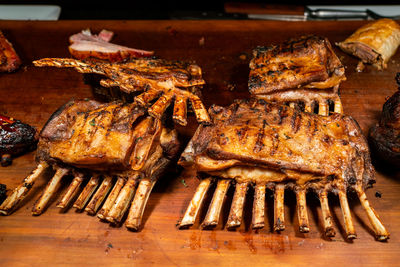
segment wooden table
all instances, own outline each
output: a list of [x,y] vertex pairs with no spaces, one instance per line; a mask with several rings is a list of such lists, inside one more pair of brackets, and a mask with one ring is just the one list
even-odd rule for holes
[[[45,175],[34,187],[19,209],[10,216],[0,218],[0,266],[27,265],[53,266],[60,264],[153,265],[172,266],[203,265],[251,266],[276,264],[281,266],[324,265],[342,266],[346,264],[384,266],[400,264],[400,173],[377,165],[377,184],[367,191],[367,196],[391,234],[390,241],[381,243],[375,240],[365,213],[356,198],[349,200],[358,237],[351,243],[344,239],[343,223],[337,198],[331,198],[337,236],[331,240],[324,239],[322,232],[321,212],[316,198],[312,194],[308,196],[311,231],[307,234],[299,233],[294,197],[289,192],[286,204],[286,230],[280,234],[272,233],[270,229],[273,214],[272,199],[267,196],[267,227],[258,231],[249,229],[251,218],[251,203],[247,206],[244,225],[236,231],[228,231],[221,226],[226,220],[232,193],[227,196],[220,225],[213,230],[199,230],[199,223],[187,230],[178,230],[175,225],[183,214],[198,183],[197,179],[185,173],[181,175],[170,173],[158,182],[151,195],[144,215],[143,228],[140,232],[128,232],[124,226],[113,227],[83,213],[76,212],[72,209],[62,213],[55,206],[55,199],[44,214],[38,217],[31,216],[31,208],[49,177]],[[0,28],[13,44],[23,60],[23,67],[14,74],[0,74],[0,113],[20,119],[40,129],[55,109],[72,98],[92,97],[92,88],[83,81],[82,75],[71,69],[37,68],[32,65],[32,60],[47,57],[68,57],[68,37],[88,27],[95,33],[104,28],[114,31],[116,35],[113,42],[123,45],[156,51],[157,55],[169,59],[193,60],[202,67],[207,85],[203,91],[206,106],[213,104],[228,105],[233,99],[248,97],[247,87],[248,67],[252,49],[258,45],[266,45],[304,34],[311,33],[328,37],[332,43],[343,40],[365,22],[294,22],[234,21],[73,21],[39,22],[0,21]],[[359,123],[365,133],[378,120],[384,99],[393,94],[397,88],[394,78],[400,63],[400,52],[391,60],[386,71],[377,71],[368,66],[362,74],[355,71],[357,60],[334,48],[346,67],[347,81],[342,83],[340,90],[345,113],[354,117]],[[0,168],[0,183],[6,183],[8,188],[14,188],[35,166],[33,152],[15,159],[12,166]],[[193,117],[188,128],[178,127],[183,140],[188,140],[196,127]],[[374,197],[377,191],[383,194],[381,198]]]

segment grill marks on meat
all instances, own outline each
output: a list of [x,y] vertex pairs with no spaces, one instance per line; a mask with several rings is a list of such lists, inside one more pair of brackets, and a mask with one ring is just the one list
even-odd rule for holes
[[209,123],[210,119],[206,110],[199,97],[190,91],[196,91],[196,89],[205,84],[200,67],[196,65],[177,61],[169,61],[157,59],[138,59],[120,63],[109,63],[94,61],[81,61],[73,59],[44,58],[33,62],[37,66],[72,67],[83,73],[92,73],[104,75],[109,79],[100,80],[100,84],[105,87],[119,87],[123,92],[130,93],[143,92],[135,97],[135,101],[142,106],[149,107],[148,113],[156,118],[160,119],[169,105],[174,101],[174,106],[173,117],[174,121],[182,125],[188,124],[186,118],[187,102],[191,103],[197,119],[201,123]]
[[344,67],[334,52],[328,39],[312,35],[308,35],[295,39],[291,39],[277,45],[273,45],[268,47],[257,47],[253,52],[253,58],[250,63],[249,90],[252,95],[270,102],[289,103],[304,103],[304,111],[312,112],[315,104],[320,104],[321,115],[329,115],[329,107],[327,111],[328,100],[335,101],[335,107],[332,111],[341,113],[341,104],[338,94],[337,94],[340,82],[346,80],[344,73]]
[[[210,183],[216,178],[218,184],[214,196],[225,193],[217,192],[221,188],[227,188],[233,179],[237,184],[227,224],[228,229],[238,227],[241,223],[244,196],[249,185],[254,185],[256,194],[253,205],[253,228],[260,228],[264,226],[264,196],[259,192],[264,192],[266,187],[276,191],[275,205],[276,209],[274,229],[279,231],[284,229],[284,215],[282,211],[283,199],[282,191],[286,188],[295,191],[298,202],[298,214],[301,232],[308,232],[309,228],[306,210],[305,195],[308,190],[313,190],[318,194],[321,200],[325,232],[329,236],[334,235],[332,220],[326,198],[328,191],[339,195],[344,219],[347,238],[351,239],[356,237],[346,196],[347,189],[356,191],[368,215],[378,240],[385,240],[390,236],[365,198],[364,189],[374,182],[374,170],[371,163],[367,144],[357,123],[350,117],[337,114],[328,117],[303,112],[287,107],[252,99],[253,100],[240,100],[226,108],[213,106],[210,111],[214,124],[210,126],[200,126],[180,158],[179,164],[194,168],[203,179],[179,226],[186,227],[193,224],[204,196]],[[212,200],[202,227],[215,226],[218,222],[221,202],[216,204]],[[242,138],[245,131],[247,138]],[[228,178],[228,182],[220,182]]]
[[69,50],[71,54],[74,58],[82,60],[87,59],[93,58],[102,60],[106,60],[112,62],[119,62],[133,58],[137,58],[153,56],[154,52],[131,48],[111,43],[110,42],[113,36],[113,32],[105,30],[102,30],[98,35],[92,34],[88,29],[73,35],[69,39],[70,43]]
[[[57,206],[63,208],[68,207],[76,197],[74,207],[80,210],[85,209],[88,213],[93,215],[99,212],[98,217],[113,223],[119,223],[131,205],[126,225],[129,229],[138,230],[146,203],[152,188],[157,180],[164,172],[169,162],[175,158],[179,149],[179,144],[176,131],[165,128],[159,120],[147,115],[144,108],[135,104],[125,104],[117,102],[104,104],[94,101],[77,100],[67,103],[53,114],[42,130],[40,136],[36,158],[39,163],[37,169],[23,181],[21,185],[17,187],[0,207],[0,213],[8,215],[16,208],[18,203],[25,197],[37,178],[50,165],[55,169],[55,173],[32,210],[33,215],[38,215],[43,212],[51,196],[56,192],[62,178],[70,173],[74,178]],[[83,190],[80,189],[87,180],[85,177],[90,178]]]
[[16,156],[29,151],[33,150],[36,146],[38,138],[37,134],[36,129],[31,126],[20,121],[9,117],[0,115],[0,145],[1,165],[4,166],[11,164],[12,156]]
[[0,72],[13,72],[17,70],[20,66],[21,65],[21,61],[18,55],[14,49],[11,43],[5,38],[4,34],[0,31]]

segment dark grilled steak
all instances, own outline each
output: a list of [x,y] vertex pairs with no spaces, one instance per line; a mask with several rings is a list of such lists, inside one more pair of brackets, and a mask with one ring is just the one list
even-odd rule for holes
[[13,157],[32,150],[36,147],[37,139],[37,134],[36,129],[31,126],[20,121],[9,117],[0,115],[0,145],[1,165],[4,166],[10,165]]
[[12,45],[5,37],[1,31],[0,32],[0,72],[13,72],[17,70],[20,66],[21,65],[21,61],[18,55],[14,49]]
[[[398,168],[400,167],[400,90],[396,92],[384,103],[382,111],[382,115],[379,123],[371,128],[369,134],[369,139],[373,150],[376,151],[378,156],[386,162],[393,165],[393,167]],[[400,87],[400,73],[398,73],[396,77],[397,82]]]
[[348,239],[356,237],[347,200],[346,192],[350,189],[356,191],[374,229],[378,240],[386,240],[389,234],[367,201],[364,189],[374,182],[374,170],[371,162],[367,143],[357,123],[350,117],[335,113],[331,116],[320,116],[288,107],[253,99],[254,100],[239,100],[227,108],[216,106],[211,107],[209,111],[214,123],[210,126],[200,126],[179,160],[180,165],[193,167],[202,179],[198,188],[179,226],[184,227],[193,224],[204,196],[211,181],[217,177],[217,186],[202,227],[217,225],[224,196],[232,180],[236,182],[236,189],[227,223],[227,228],[237,228],[241,223],[246,192],[249,185],[255,185],[252,225],[254,229],[264,227],[266,187],[272,189],[275,195],[274,218],[274,229],[280,231],[284,229],[284,188],[294,190],[297,199],[299,228],[300,232],[308,232],[309,228],[305,194],[309,189],[317,193],[321,201],[322,214],[326,236],[334,236],[327,197],[328,191],[339,195]]

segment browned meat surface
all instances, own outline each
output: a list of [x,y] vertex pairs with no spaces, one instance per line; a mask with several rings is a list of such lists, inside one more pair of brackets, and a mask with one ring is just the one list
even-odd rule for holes
[[110,62],[119,62],[130,59],[135,58],[148,57],[153,55],[155,53],[153,51],[149,51],[131,48],[111,43],[110,42],[113,36],[113,32],[105,30],[103,30],[97,35],[91,33],[90,30],[83,30],[82,32],[72,35],[69,39],[70,43],[69,50],[73,57],[80,60],[93,58],[97,59],[106,60]]
[[[56,170],[53,177],[32,210],[34,216],[42,213],[51,196],[56,192],[62,177],[72,173],[74,178],[58,206],[65,209],[79,192],[80,184],[84,182],[87,175],[90,180],[74,203],[74,207],[80,210],[84,209],[90,214],[96,214],[103,203],[100,217],[113,223],[119,223],[131,204],[131,208],[126,223],[128,228],[137,230],[140,225],[142,213],[149,195],[156,181],[163,173],[170,161],[178,154],[179,144],[176,131],[164,127],[160,120],[146,115],[144,108],[133,104],[124,104],[117,102],[105,104],[90,100],[70,101],[54,113],[41,131],[36,157],[38,164],[38,168],[19,185],[0,207],[0,213],[9,214],[24,197],[32,186],[39,175],[50,165]],[[113,191],[108,195],[114,183]],[[135,196],[135,187],[138,191]]]
[[[200,87],[205,84],[200,67],[194,64],[177,61],[169,61],[158,59],[138,59],[120,63],[109,63],[94,61],[81,61],[73,59],[61,58],[45,58],[33,62],[37,66],[70,67],[76,68],[80,73],[90,73],[99,74],[108,78],[100,81],[101,85],[108,88],[115,87],[119,87],[123,91],[129,93],[135,93],[135,101],[140,105],[148,107],[151,106],[147,112],[154,117],[160,119],[169,105],[174,101],[173,118],[176,122],[182,125],[187,125],[187,105],[190,100],[197,119],[200,123],[209,123],[209,117],[206,110],[199,97],[192,91],[197,92]],[[138,91],[142,94],[137,95]]]
[[18,55],[14,49],[12,45],[5,37],[1,31],[0,32],[0,72],[13,72],[17,70],[20,66],[21,65],[21,61]]
[[10,165],[13,157],[32,150],[36,147],[36,145],[38,138],[37,134],[36,129],[31,126],[20,121],[9,117],[0,115],[0,145],[1,165],[4,166]]
[[253,228],[260,228],[264,226],[266,187],[275,191],[274,222],[274,229],[280,231],[284,229],[283,201],[285,188],[294,190],[297,200],[299,227],[300,232],[308,232],[309,228],[305,194],[309,190],[316,192],[321,200],[325,232],[328,237],[334,235],[327,197],[328,192],[333,192],[339,196],[345,224],[347,238],[351,239],[356,237],[346,196],[348,190],[357,192],[361,202],[368,215],[378,240],[386,240],[389,235],[365,197],[364,189],[376,181],[367,143],[356,121],[350,117],[337,114],[330,116],[321,116],[305,112],[285,106],[273,104],[260,100],[239,100],[227,108],[216,106],[211,107],[209,111],[214,123],[210,126],[200,126],[181,156],[179,163],[184,166],[194,168],[202,180],[181,222],[180,227],[192,225],[208,187],[213,180],[217,178],[217,186],[202,226],[207,227],[217,224],[224,196],[232,180],[237,184],[226,228],[234,228],[240,225],[248,186],[253,184],[255,194],[254,199],[252,224]]
[[253,58],[250,63],[249,90],[251,94],[258,95],[266,94],[291,89],[306,88],[325,89],[337,86],[341,81],[345,80],[344,71],[344,67],[335,54],[328,40],[324,38],[311,35],[312,36],[304,36],[297,39],[291,39],[283,43],[266,47],[257,47],[253,52]]
[[[371,128],[369,134],[369,138],[372,148],[383,161],[393,165],[395,168],[399,168],[400,164],[400,91],[397,91],[385,102],[383,106],[381,118],[378,124]],[[397,82],[400,87],[400,73],[398,73],[396,77]]]

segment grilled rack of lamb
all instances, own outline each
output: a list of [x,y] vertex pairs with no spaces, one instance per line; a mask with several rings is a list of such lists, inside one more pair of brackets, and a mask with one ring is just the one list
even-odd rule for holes
[[168,61],[160,59],[133,59],[129,61],[117,63],[110,63],[97,61],[79,60],[67,58],[45,58],[32,62],[37,66],[41,67],[46,66],[58,67],[62,68],[67,67],[72,67],[82,73],[91,73],[98,74],[108,77],[100,81],[100,85],[108,88],[119,87],[123,92],[137,94],[134,99],[137,104],[148,107],[148,113],[155,118],[161,118],[167,108],[174,100],[173,116],[173,120],[177,123],[184,126],[187,125],[187,107],[189,100],[199,123],[209,123],[210,119],[208,113],[198,95],[199,87],[205,84],[200,67],[196,65],[177,61]]
[[[152,189],[157,180],[163,173],[169,162],[177,155],[179,148],[176,131],[164,127],[161,121],[146,114],[146,109],[133,103],[129,104],[115,103],[101,104],[96,101],[89,101],[80,100],[67,103],[52,115],[42,130],[40,135],[36,157],[38,164],[37,168],[10,194],[0,207],[0,213],[7,215],[11,213],[25,196],[43,171],[50,166],[55,170],[55,174],[32,209],[33,215],[38,215],[43,212],[50,198],[57,190],[63,177],[70,173],[74,178],[57,206],[61,208],[66,208],[75,200],[73,206],[79,210],[85,209],[89,214],[96,214],[100,218],[116,224],[120,222],[129,207],[129,212],[125,224],[128,229],[138,230],[147,200]],[[91,178],[80,193],[81,188],[87,180],[86,176]]]
[[346,79],[344,72],[344,67],[334,52],[328,39],[312,35],[308,35],[295,39],[290,39],[277,45],[272,45],[267,47],[261,46],[253,50],[253,57],[250,63],[250,71],[248,84],[250,93],[256,97],[272,102],[299,104],[308,112],[314,112],[316,103],[319,107],[318,111],[320,115],[329,115],[329,110],[340,113],[342,112],[342,107],[338,92],[339,84]]
[[12,162],[12,157],[19,155],[25,152],[32,151],[36,146],[38,138],[36,129],[31,126],[13,118],[6,116],[0,115],[0,146],[1,166],[9,166]]
[[0,72],[13,72],[17,70],[20,66],[21,65],[21,61],[18,55],[14,49],[12,45],[5,37],[1,31],[0,32]]
[[399,86],[399,90],[394,94],[384,103],[382,111],[382,115],[379,123],[371,128],[369,134],[369,139],[371,144],[371,148],[386,162],[393,165],[394,167],[399,168],[400,164],[400,73],[397,73],[396,78],[397,83]]
[[104,60],[111,62],[118,62],[132,58],[148,57],[153,55],[155,53],[152,51],[148,51],[137,49],[127,47],[110,43],[110,41],[114,35],[112,31],[102,30],[98,35],[92,34],[90,30],[87,29],[73,35],[69,37],[70,44],[69,49],[70,53],[74,58],[82,60],[87,59],[94,58]]
[[266,188],[274,190],[274,230],[279,231],[284,230],[284,190],[289,189],[295,191],[297,202],[297,210],[300,232],[309,232],[309,224],[306,203],[306,191],[314,191],[320,199],[325,236],[334,236],[333,222],[328,203],[327,192],[333,192],[339,196],[347,238],[352,239],[356,237],[347,198],[347,191],[353,190],[357,193],[361,203],[367,214],[378,240],[382,241],[389,238],[389,234],[368,201],[364,189],[374,182],[374,170],[371,164],[367,143],[357,123],[350,117],[335,113],[329,117],[305,112],[282,105],[278,105],[259,100],[239,100],[227,108],[216,106],[211,107],[209,111],[214,123],[209,126],[200,125],[179,160],[179,164],[196,170],[201,181],[179,225],[180,229],[194,224],[205,195],[213,181],[217,182],[216,189],[201,227],[217,226],[224,197],[230,184],[236,183],[235,190],[226,227],[230,229],[240,226],[242,220],[245,197],[249,185],[253,185],[255,193],[253,207],[252,228],[264,228]]

